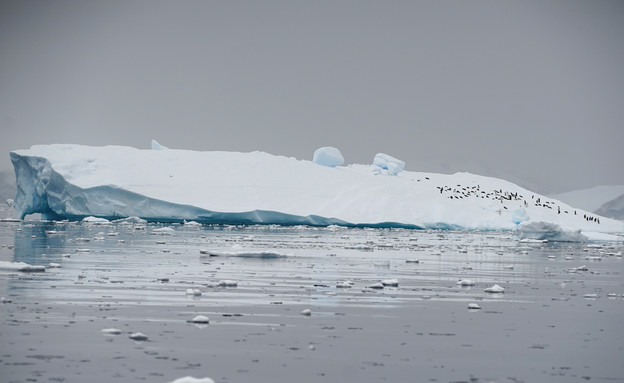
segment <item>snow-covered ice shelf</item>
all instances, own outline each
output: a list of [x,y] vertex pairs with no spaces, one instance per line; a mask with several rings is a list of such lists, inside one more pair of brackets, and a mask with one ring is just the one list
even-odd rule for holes
[[117,146],[95,147],[57,144],[36,146],[10,153],[16,174],[18,189],[15,204],[20,217],[34,213],[41,213],[48,218],[82,219],[89,216],[113,219],[135,216],[154,221],[194,221],[204,223],[367,226],[481,230],[513,230],[522,223],[543,222],[559,225],[563,231],[574,231],[612,233],[624,232],[624,222],[593,216],[589,213],[535,193],[503,180],[464,173],[450,175],[404,171],[400,160],[380,153],[372,165],[324,166],[310,161],[271,155],[266,153],[204,152],[172,149],[148,150]]

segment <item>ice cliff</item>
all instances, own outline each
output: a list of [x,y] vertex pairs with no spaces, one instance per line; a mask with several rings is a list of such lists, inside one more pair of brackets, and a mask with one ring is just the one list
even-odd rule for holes
[[[31,213],[41,213],[48,218],[78,219],[94,216],[112,219],[133,216],[159,221],[192,220],[205,223],[242,223],[371,226],[482,230],[512,230],[524,222],[550,222],[558,225],[564,230],[604,232],[624,232],[624,223],[601,217],[600,222],[587,220],[589,213],[529,191],[507,181],[465,173],[450,175],[403,171],[400,161],[386,155],[375,158],[375,165],[324,166],[310,161],[271,155],[266,153],[204,152],[184,150],[140,150],[135,148],[116,146],[95,147],[56,144],[35,146],[27,150],[20,150],[10,153],[17,179],[16,207],[21,218]],[[380,165],[392,164],[392,172],[379,172]]]

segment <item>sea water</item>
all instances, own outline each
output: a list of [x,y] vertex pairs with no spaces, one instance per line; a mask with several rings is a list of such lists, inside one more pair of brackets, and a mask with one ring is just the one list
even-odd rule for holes
[[[519,242],[513,233],[432,231],[330,227],[128,224],[23,221],[0,223],[0,261],[46,266],[45,272],[29,273],[0,269],[0,382],[170,382],[183,376],[210,377],[216,382],[379,382],[383,381],[482,382],[546,382],[624,381],[624,284],[621,242],[567,243]],[[210,256],[211,251],[222,254],[274,252],[279,258]],[[505,289],[501,293],[486,293],[494,284]]]

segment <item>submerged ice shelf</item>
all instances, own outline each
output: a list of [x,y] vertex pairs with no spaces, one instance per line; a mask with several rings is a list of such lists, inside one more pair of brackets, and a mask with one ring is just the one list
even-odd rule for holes
[[271,155],[266,153],[204,152],[171,149],[147,150],[117,146],[95,147],[57,144],[34,146],[30,149],[11,152],[11,158],[15,169],[18,191],[14,202],[20,217],[41,212],[45,218],[80,219],[89,216],[108,218],[138,217],[155,221],[176,221],[191,220],[203,223],[370,226],[481,230],[512,230],[523,223],[546,222],[558,225],[564,230],[611,233],[624,232],[624,222],[601,217],[599,222],[587,220],[589,213],[549,198],[536,194],[504,180],[464,173],[450,175],[396,170],[392,172],[378,165],[323,166],[310,161]]

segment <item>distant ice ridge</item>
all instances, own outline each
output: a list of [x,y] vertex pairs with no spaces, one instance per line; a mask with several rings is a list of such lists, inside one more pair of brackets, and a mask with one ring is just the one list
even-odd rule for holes
[[112,220],[129,217],[166,222],[196,221],[201,223],[311,225],[329,225],[484,230],[514,230],[520,223],[547,222],[559,225],[563,230],[611,233],[624,232],[624,223],[602,217],[599,223],[584,219],[586,212],[529,191],[507,181],[465,173],[449,175],[405,171],[403,162],[387,155],[376,156],[375,165],[323,166],[313,162],[271,155],[266,153],[204,152],[177,149],[147,150],[118,146],[93,147],[57,144],[34,146],[30,149],[11,152],[11,158],[15,169],[18,190],[14,203],[20,217],[38,212],[51,219],[81,219],[91,216]]

